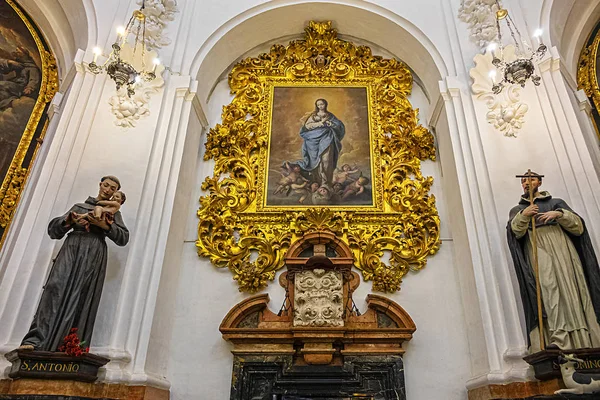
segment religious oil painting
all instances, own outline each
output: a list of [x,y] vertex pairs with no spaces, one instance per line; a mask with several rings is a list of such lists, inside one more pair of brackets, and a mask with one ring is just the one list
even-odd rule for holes
[[366,87],[273,87],[271,129],[266,190],[266,206],[373,206],[372,171],[369,120],[369,111]]
[[39,30],[23,10],[13,0],[0,0],[0,127],[0,200],[0,236],[3,237],[12,218],[31,165],[42,139],[47,118],[46,111],[49,103],[57,88],[56,64]]

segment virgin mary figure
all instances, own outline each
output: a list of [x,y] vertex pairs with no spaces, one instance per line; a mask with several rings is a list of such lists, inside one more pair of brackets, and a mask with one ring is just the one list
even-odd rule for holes
[[341,141],[345,134],[345,127],[343,123],[330,112],[327,110],[328,102],[323,98],[315,100],[315,110],[305,115],[301,120],[302,124],[299,134],[303,138],[302,155],[303,159],[295,162],[302,170],[308,173],[312,182],[316,182],[321,186],[326,186],[330,188],[332,184],[333,176],[342,147]]

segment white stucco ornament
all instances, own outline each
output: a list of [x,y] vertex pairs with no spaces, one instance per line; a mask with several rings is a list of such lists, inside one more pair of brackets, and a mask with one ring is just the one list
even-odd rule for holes
[[462,0],[458,15],[459,19],[469,25],[470,35],[471,39],[483,49],[491,42],[497,41],[497,32],[495,12],[498,10],[496,0]]
[[[164,85],[164,80],[161,75],[165,68],[163,65],[156,65],[155,70],[156,78],[149,82],[142,79],[134,85],[135,94],[128,96],[126,87],[122,87],[108,100],[112,111],[116,118],[115,125],[126,128],[135,127],[138,120],[142,117],[149,115],[149,103],[151,95],[157,93]],[[131,47],[126,44],[122,46],[121,54],[128,60],[133,59],[133,63],[136,69],[141,68],[141,59],[134,57]],[[153,61],[158,54],[154,51],[148,51],[145,56],[145,64],[153,67]]]
[[[496,70],[492,63],[492,56],[490,51],[485,54],[477,54],[474,58],[475,66],[470,71],[470,75],[473,80],[472,90],[473,94],[477,96],[477,99],[485,102],[488,109],[486,116],[487,122],[491,125],[505,136],[510,137],[516,137],[518,132],[522,127],[525,121],[525,115],[530,107],[519,99],[522,88],[515,84],[505,87],[500,94],[494,94],[492,90],[493,82],[490,72]],[[514,46],[506,46],[504,49],[504,59],[511,60],[515,58],[515,50]],[[499,80],[500,76],[495,79]]]
[[[145,0],[146,30],[146,45],[149,50],[157,50],[170,44],[171,41],[164,33],[167,23],[174,20],[174,15],[178,10],[176,0]],[[142,0],[137,0],[138,5],[142,5]]]
[[337,271],[327,271],[323,269],[315,269],[295,273],[294,319],[293,326],[343,326],[343,281],[341,272]]

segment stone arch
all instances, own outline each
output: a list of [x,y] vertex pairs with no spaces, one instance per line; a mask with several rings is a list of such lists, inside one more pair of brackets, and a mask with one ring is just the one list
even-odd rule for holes
[[318,244],[324,244],[327,246],[332,248],[336,253],[337,257],[353,259],[353,256],[351,250],[344,242],[335,236],[332,232],[326,231],[318,231],[306,235],[301,239],[292,244],[285,255],[285,259],[302,257],[302,252],[309,247]]
[[42,1],[32,0],[20,0],[19,3],[36,23],[47,41],[57,60],[60,78],[62,82],[68,74],[74,62],[76,54],[79,49],[85,49],[95,44],[98,37],[96,11],[92,0],[81,0],[68,2],[68,7],[58,0],[46,0]]
[[334,3],[318,1],[302,2],[298,0],[292,2],[276,0],[258,6],[241,13],[224,24],[214,32],[196,53],[190,67],[190,75],[198,79],[197,99],[204,108],[212,88],[225,71],[241,56],[250,50],[278,38],[280,42],[287,42],[289,38],[302,33],[307,22],[311,20],[331,20],[342,37],[346,35],[372,43],[389,52],[406,63],[422,80],[426,92],[431,99],[435,99],[439,93],[438,82],[449,73],[448,68],[436,47],[413,23],[377,5],[351,0],[339,1]]
[[600,19],[600,3],[596,2],[585,2],[573,0],[545,0],[542,7],[540,25],[543,29],[545,33],[545,37],[552,46],[556,46],[566,68],[572,85],[576,81],[577,65],[580,54],[584,46],[587,39],[597,23]]

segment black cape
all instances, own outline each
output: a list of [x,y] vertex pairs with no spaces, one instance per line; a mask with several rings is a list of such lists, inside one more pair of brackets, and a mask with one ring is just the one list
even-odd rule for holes
[[[536,284],[532,268],[527,259],[525,248],[525,244],[531,228],[522,238],[517,239],[510,226],[513,218],[530,204],[529,200],[522,197],[518,205],[511,209],[507,226],[507,234],[508,242],[519,284],[526,322],[527,333],[538,327]],[[571,240],[579,256],[595,313],[600,324],[600,272],[597,260],[584,220],[581,219],[584,226],[583,234],[579,237],[564,231]],[[541,192],[541,196],[534,199],[534,203],[538,205],[540,213],[562,209],[574,212],[563,199],[551,197],[548,192]],[[555,220],[545,224],[536,223],[536,227],[558,224]],[[543,317],[547,316],[544,311]],[[529,343],[529,335],[527,337]]]
[[124,223],[120,212],[116,212],[110,230],[106,231],[96,226],[90,226],[89,232],[79,225],[65,226],[65,222],[69,213],[74,212],[81,214],[92,211],[98,201],[90,196],[85,203],[77,203],[64,215],[53,219],[48,225],[48,234],[53,239],[61,239],[70,231],[54,262],[46,283],[35,315],[29,331],[22,341],[22,345],[33,345],[36,350],[55,351],[63,344],[63,339],[69,332],[71,328],[78,328],[78,336],[85,346],[89,346],[103,286],[107,263],[107,246],[104,238],[107,237],[120,247],[126,245],[129,239],[129,232]]

